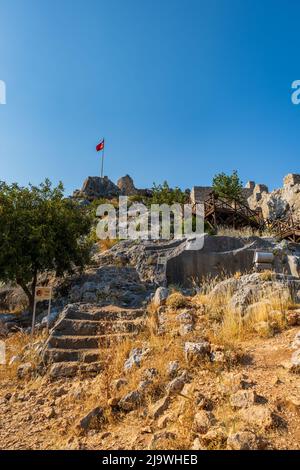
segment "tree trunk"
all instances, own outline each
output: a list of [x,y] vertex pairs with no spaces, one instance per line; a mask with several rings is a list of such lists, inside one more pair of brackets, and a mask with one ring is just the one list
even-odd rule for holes
[[36,268],[33,274],[33,277],[30,289],[25,282],[22,279],[18,278],[16,280],[17,284],[22,288],[28,299],[29,309],[30,312],[33,313],[34,304],[35,290],[37,282],[37,270]]

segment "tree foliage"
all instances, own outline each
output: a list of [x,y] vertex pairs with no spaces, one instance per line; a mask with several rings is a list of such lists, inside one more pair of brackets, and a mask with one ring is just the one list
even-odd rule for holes
[[176,187],[173,189],[169,187],[169,186],[166,180],[163,184],[157,185],[154,182],[152,189],[152,193],[151,204],[165,204],[172,205],[173,203],[177,203],[184,204],[188,202],[188,197],[187,193],[182,191],[180,188]]
[[38,186],[21,187],[17,184],[8,184],[0,182],[0,280],[14,282],[21,286],[28,298],[30,307],[32,309],[35,289],[39,273],[53,270],[58,275],[62,275],[66,272],[72,272],[75,267],[83,268],[90,258],[90,243],[88,239],[92,221],[90,215],[71,200],[65,198],[63,193],[64,189],[61,183],[56,187],[52,187],[50,180],[46,180]]
[[213,189],[216,195],[230,199],[234,200],[242,200],[242,194],[243,184],[238,175],[237,171],[233,171],[232,175],[227,175],[224,173],[220,173],[214,176],[213,181]]

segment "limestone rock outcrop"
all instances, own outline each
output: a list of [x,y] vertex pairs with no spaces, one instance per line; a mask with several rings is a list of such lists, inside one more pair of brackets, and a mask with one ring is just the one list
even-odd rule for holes
[[102,177],[93,177],[89,176],[84,182],[81,190],[75,190],[72,197],[90,200],[101,198],[107,198],[118,197],[121,193],[120,189],[106,176]]
[[138,193],[138,190],[135,188],[133,180],[129,175],[125,175],[127,176],[122,177],[118,180],[117,185],[122,195],[127,196],[129,196],[134,195]]
[[264,218],[272,220],[285,217],[291,213],[296,220],[300,220],[300,174],[288,174],[283,181],[283,187],[275,190],[269,193],[266,187],[254,188],[253,195],[248,198],[248,202],[251,209],[261,208],[263,213]]

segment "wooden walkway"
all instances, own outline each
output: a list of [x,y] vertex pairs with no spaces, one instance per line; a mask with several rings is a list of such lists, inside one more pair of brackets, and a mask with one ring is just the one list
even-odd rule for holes
[[252,210],[245,204],[236,200],[231,201],[224,198],[218,197],[212,192],[204,202],[204,218],[206,223],[213,229],[222,226],[227,226],[236,229],[247,227],[251,227],[255,230],[262,230],[264,226],[264,222],[261,210]]
[[231,227],[235,229],[250,227],[254,230],[263,231],[266,227],[280,240],[286,240],[297,243],[300,243],[300,221],[295,221],[291,215],[284,219],[279,219],[274,221],[266,220],[263,217],[261,209],[256,210],[252,210],[245,204],[236,200],[231,201],[217,196],[212,192],[204,202],[204,218],[206,223],[214,230],[221,226]]

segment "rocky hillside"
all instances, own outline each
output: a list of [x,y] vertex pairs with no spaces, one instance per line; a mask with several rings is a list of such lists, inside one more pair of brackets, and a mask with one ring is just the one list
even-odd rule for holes
[[[268,272],[243,275],[237,273],[233,278],[209,280],[194,292],[162,287],[155,291],[154,284],[142,280],[137,272],[130,278],[130,257],[111,264],[116,248],[102,255],[108,264],[90,268],[82,275],[68,281],[68,286],[57,285],[63,304],[69,298],[49,334],[43,328],[38,328],[33,343],[25,329],[14,331],[1,330],[6,345],[8,366],[0,366],[0,446],[6,449],[268,449],[300,449],[299,425],[300,421],[300,300],[298,282],[288,283],[285,278]],[[158,260],[154,257],[143,274],[149,279],[155,271]]]

